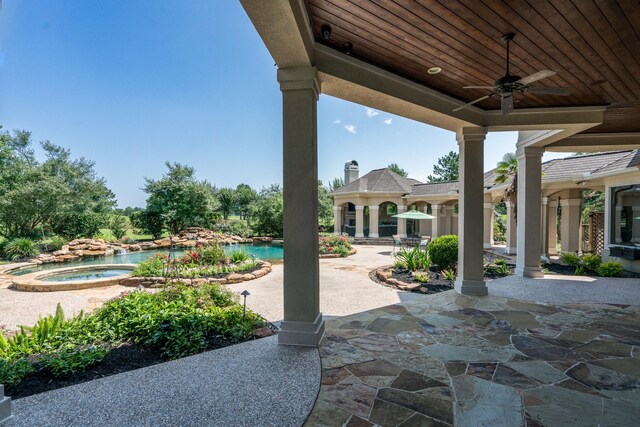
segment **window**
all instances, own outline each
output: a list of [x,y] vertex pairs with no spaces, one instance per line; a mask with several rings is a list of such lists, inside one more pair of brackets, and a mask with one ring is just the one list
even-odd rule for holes
[[611,205],[610,244],[624,246],[640,247],[640,184],[611,188]]

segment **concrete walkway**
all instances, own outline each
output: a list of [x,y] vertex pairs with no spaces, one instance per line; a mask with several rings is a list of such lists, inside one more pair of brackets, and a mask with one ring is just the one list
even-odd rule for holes
[[277,346],[277,337],[270,337],[88,382],[13,401],[14,417],[3,426],[9,427],[130,426],[298,426],[302,424],[313,407],[319,388],[321,371],[319,354],[315,348]]

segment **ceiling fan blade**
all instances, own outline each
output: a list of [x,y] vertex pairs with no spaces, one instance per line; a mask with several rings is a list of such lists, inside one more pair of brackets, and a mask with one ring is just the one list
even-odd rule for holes
[[474,104],[484,100],[488,98],[493,95],[487,95],[473,101],[463,105],[453,110],[455,112],[463,109]]
[[551,95],[562,96],[568,96],[572,92],[570,88],[559,88],[537,87],[528,87],[526,91],[533,94]]
[[494,86],[466,86],[462,88],[465,89],[487,89],[491,90],[495,88]]
[[538,72],[520,79],[515,83],[518,83],[524,85],[528,85],[532,83],[541,79],[549,77],[555,75],[556,73],[555,71],[547,70],[543,70]]
[[501,105],[501,110],[503,115],[509,114],[510,113],[514,110],[513,99],[513,94],[511,93],[504,93],[502,94]]

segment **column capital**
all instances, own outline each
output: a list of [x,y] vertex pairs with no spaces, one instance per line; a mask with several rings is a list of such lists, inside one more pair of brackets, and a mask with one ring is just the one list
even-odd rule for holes
[[542,157],[544,153],[544,148],[540,147],[517,147],[516,151],[516,155],[517,159],[529,158]]
[[379,210],[379,205],[372,205],[374,206],[369,206],[369,209],[372,210]]
[[456,134],[456,140],[459,145],[465,142],[482,142],[485,140],[487,133],[487,127],[464,127],[459,130]]
[[317,75],[317,71],[315,67],[293,67],[291,68],[281,68],[277,70],[277,79],[280,85],[281,91],[300,90],[313,90],[317,101],[317,99],[320,93],[320,84]]
[[360,205],[356,205],[355,208],[356,211],[363,210],[364,210],[364,206]]
[[542,201],[543,205],[548,205],[549,203],[549,197],[542,197]]

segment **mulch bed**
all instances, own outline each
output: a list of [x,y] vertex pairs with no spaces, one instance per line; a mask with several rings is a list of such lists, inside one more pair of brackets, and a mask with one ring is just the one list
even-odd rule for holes
[[[101,362],[85,371],[79,372],[64,378],[56,378],[47,373],[36,372],[27,376],[16,386],[6,388],[5,394],[15,400],[21,398],[44,392],[77,384],[149,366],[168,361],[160,356],[161,351],[131,343],[125,343],[112,349]],[[223,339],[218,336],[210,336],[208,340],[208,346],[206,351],[214,350],[248,341],[233,342]],[[262,338],[277,333],[277,328],[269,323],[267,327],[271,333],[260,329],[256,330],[256,339]]]
[[433,294],[453,289],[453,283],[443,278],[438,274],[434,272],[429,272],[429,283],[422,283],[415,281],[408,270],[401,271],[392,273],[391,277],[385,278],[381,272],[393,268],[392,266],[387,266],[372,270],[369,274],[370,279],[377,283],[397,289],[412,292],[418,292],[426,294]]

